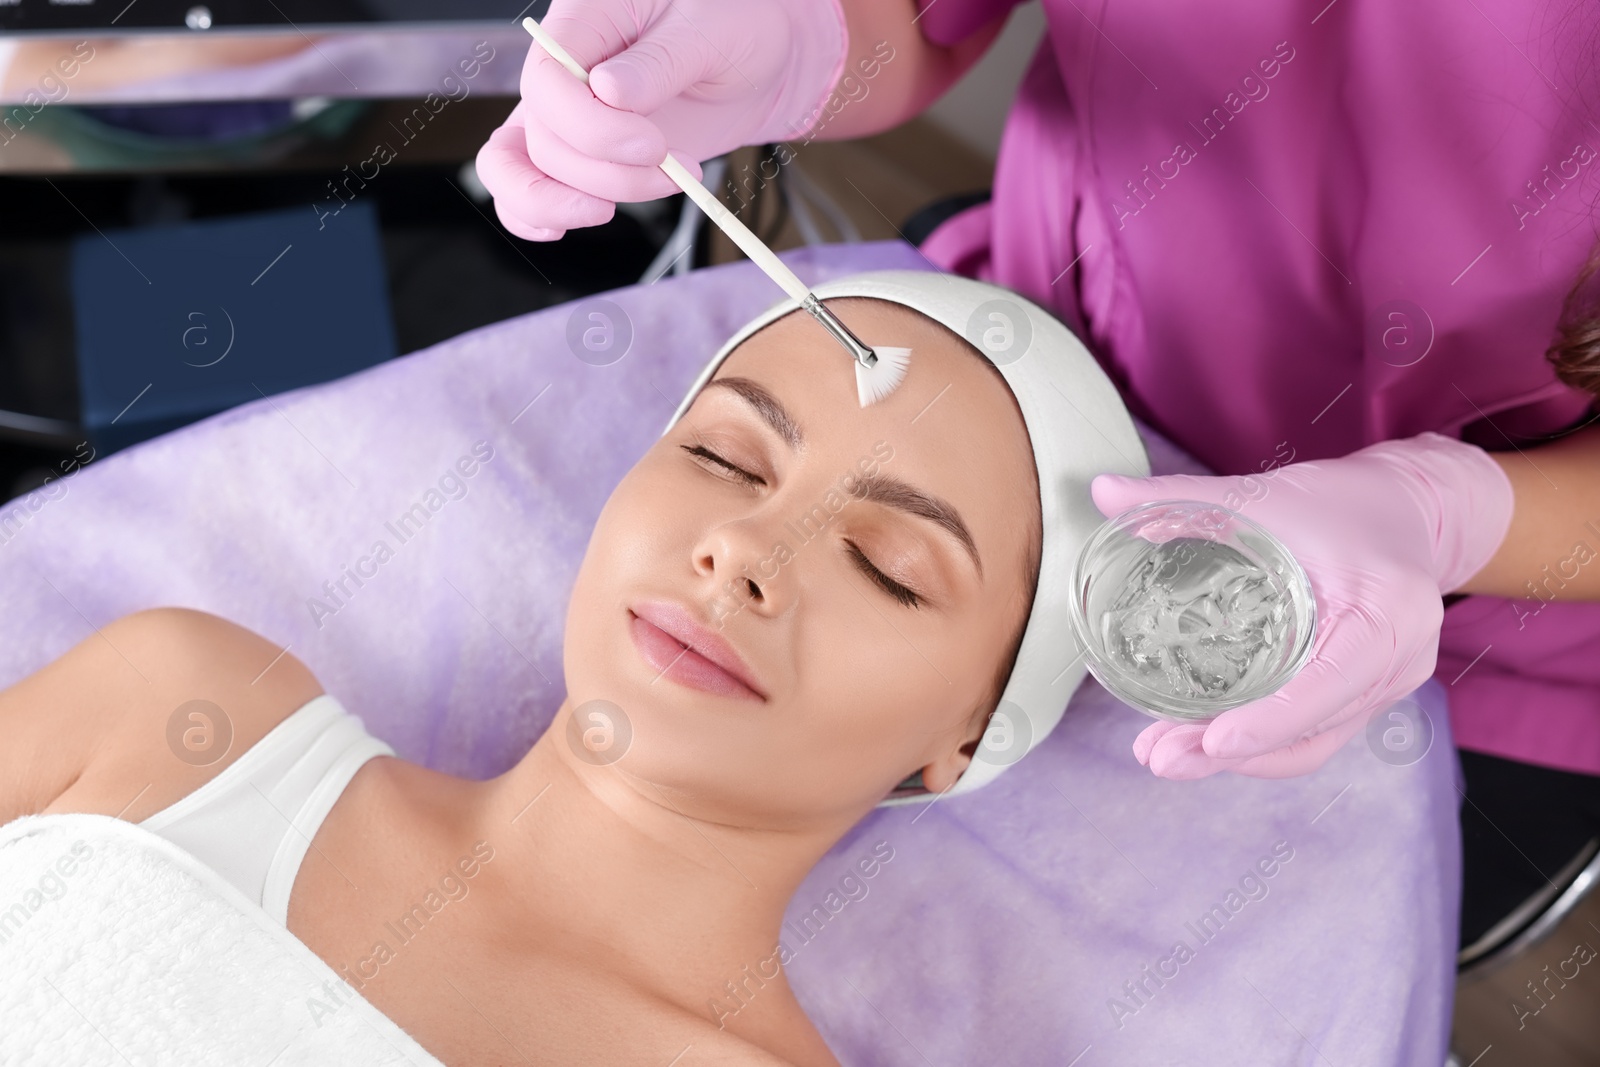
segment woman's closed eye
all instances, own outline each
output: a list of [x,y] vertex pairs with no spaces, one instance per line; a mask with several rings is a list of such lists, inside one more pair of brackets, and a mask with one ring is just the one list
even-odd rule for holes
[[[883,573],[855,543],[846,541],[846,550],[860,571],[882,590],[902,605],[917,608],[922,602],[922,597],[914,591]],[[766,485],[765,479],[731,462],[702,444],[678,446],[694,457],[698,465],[719,477],[749,486]]]
[[846,550],[861,571],[884,591],[902,605],[915,608],[920,606],[922,599],[917,593],[891,578],[878,569],[856,544],[846,541]]
[[703,445],[679,445],[683,450],[696,458],[699,465],[727,479],[739,482],[746,485],[765,485],[766,481],[758,475],[738,466]]

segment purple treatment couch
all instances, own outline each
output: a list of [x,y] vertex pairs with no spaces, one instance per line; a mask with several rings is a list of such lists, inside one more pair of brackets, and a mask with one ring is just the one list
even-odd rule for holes
[[[1401,767],[1358,737],[1314,775],[1279,782],[1223,775],[1192,783],[1157,780],[1135,762],[1128,746],[1148,719],[1112,699],[1089,678],[1046,743],[989,787],[967,797],[874,812],[825,857],[796,895],[785,930],[792,981],[804,1006],[844,1064],[909,1065],[1442,1065],[1453,989],[1459,882],[1456,771],[1442,686],[1432,680],[1411,696],[1436,729],[1426,757]],[[162,604],[217,612],[284,644],[401,756],[456,775],[487,777],[514,764],[545,727],[562,697],[560,654],[565,603],[593,521],[612,487],[660,432],[688,384],[727,335],[782,294],[746,262],[604,294],[492,325],[341,380],[256,401],[88,465],[55,487],[0,507],[0,685],[20,679],[121,614]],[[888,242],[800,250],[785,257],[809,284],[862,269],[927,267],[910,245]],[[606,366],[578,360],[567,340],[603,298],[623,310],[633,335],[625,356]],[[385,526],[416,503],[480,440],[494,455],[403,544]],[[311,603],[380,539],[394,555],[333,611]],[[1171,445],[1145,430],[1155,472],[1205,472]],[[707,990],[707,1016],[739,1007],[728,991]],[[870,856],[873,878],[845,878]],[[757,980],[730,973],[752,996]]]

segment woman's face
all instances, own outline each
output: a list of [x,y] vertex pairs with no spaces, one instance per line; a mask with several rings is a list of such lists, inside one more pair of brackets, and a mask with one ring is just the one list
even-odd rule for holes
[[700,811],[727,810],[738,823],[801,826],[839,817],[852,822],[916,769],[934,792],[951,785],[970,758],[960,747],[981,737],[994,679],[1029,606],[1024,563],[1039,521],[1038,493],[1026,427],[1003,380],[943,328],[902,306],[850,298],[827,303],[866,344],[911,347],[909,374],[892,396],[864,409],[858,406],[850,357],[811,317],[793,313],[763,329],[730,354],[684,416],[624,477],[600,514],[577,579],[565,626],[564,666],[571,707],[602,699],[622,709],[632,735],[616,769],[694,798]]

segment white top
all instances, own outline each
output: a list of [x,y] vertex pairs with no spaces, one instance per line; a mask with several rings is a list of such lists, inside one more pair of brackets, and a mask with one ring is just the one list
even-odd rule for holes
[[371,757],[395,754],[391,746],[367,733],[360,718],[346,711],[335,697],[322,693],[295,711],[208,783],[138,824],[191,853],[262,907],[273,920],[286,927],[288,903],[294,879],[317,830],[357,770]]

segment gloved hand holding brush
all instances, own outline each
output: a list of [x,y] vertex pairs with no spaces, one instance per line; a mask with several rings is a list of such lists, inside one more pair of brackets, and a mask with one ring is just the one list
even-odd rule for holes
[[796,139],[814,124],[844,65],[847,39],[844,17],[836,0],[555,0],[542,24],[590,74],[590,86],[580,84],[540,47],[530,48],[521,79],[522,100],[478,153],[478,176],[494,196],[497,213],[510,232],[529,240],[556,240],[569,228],[598,225],[612,218],[616,202],[641,202],[679,191],[657,167],[669,151],[699,179],[699,163],[743,145]]

